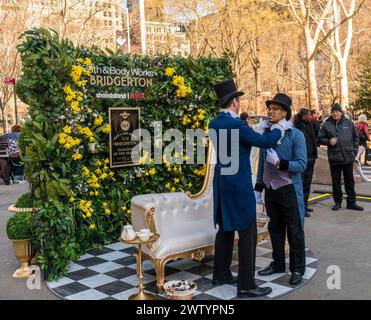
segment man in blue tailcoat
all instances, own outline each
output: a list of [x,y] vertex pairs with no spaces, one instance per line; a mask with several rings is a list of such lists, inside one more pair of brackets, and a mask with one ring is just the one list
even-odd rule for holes
[[237,293],[239,297],[256,297],[268,294],[273,290],[268,287],[263,288],[255,286],[255,264],[257,233],[256,220],[256,202],[252,182],[250,159],[251,146],[266,148],[274,147],[283,133],[283,128],[279,123],[271,127],[269,132],[263,136],[252,130],[238,115],[240,107],[239,99],[244,93],[237,90],[233,80],[227,80],[213,86],[217,96],[216,106],[221,107],[221,112],[209,124],[209,135],[216,152],[216,163],[214,171],[213,188],[214,222],[219,227],[216,235],[213,280],[213,285],[232,284],[237,280],[232,275],[230,268],[233,248],[235,230],[239,233],[238,251],[239,269],[237,283]]

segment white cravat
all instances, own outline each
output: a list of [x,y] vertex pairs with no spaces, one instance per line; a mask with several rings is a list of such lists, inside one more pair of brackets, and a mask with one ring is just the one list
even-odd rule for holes
[[237,118],[239,118],[239,115],[231,110],[221,110],[221,112],[229,113],[232,117]]

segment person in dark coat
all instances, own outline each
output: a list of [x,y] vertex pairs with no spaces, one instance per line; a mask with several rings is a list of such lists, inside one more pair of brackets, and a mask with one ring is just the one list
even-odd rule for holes
[[318,117],[316,115],[316,111],[314,110],[310,110],[311,113],[310,122],[313,128],[315,134],[316,140],[318,137],[319,133],[321,124]]
[[314,120],[311,121],[311,111],[308,109],[302,108],[294,119],[294,126],[298,129],[304,134],[307,150],[307,166],[305,171],[302,175],[303,185],[304,198],[305,210],[305,217],[310,217],[310,213],[314,210],[308,207],[308,200],[310,193],[310,188],[312,181],[313,173],[316,160],[318,156],[317,143],[317,136],[315,132],[315,125],[313,122]]
[[331,115],[323,124],[320,130],[318,139],[320,144],[327,145],[328,155],[332,180],[333,197],[335,204],[332,209],[338,211],[341,207],[342,198],[341,179],[341,175],[343,172],[345,188],[347,196],[347,204],[346,208],[360,211],[365,210],[356,204],[356,195],[354,187],[353,165],[358,151],[359,141],[355,126],[352,121],[348,119],[343,115],[342,108],[339,104],[335,103],[331,108]]
[[255,264],[257,233],[256,220],[256,205],[252,182],[250,159],[250,154],[252,146],[267,148],[273,147],[280,138],[284,128],[279,124],[273,126],[268,134],[263,136],[251,129],[238,115],[240,106],[239,99],[243,92],[237,90],[233,80],[226,80],[214,86],[217,97],[216,106],[223,108],[216,118],[212,119],[209,126],[209,134],[212,144],[216,151],[216,164],[214,169],[213,190],[214,225],[219,225],[215,240],[215,249],[213,279],[214,285],[229,284],[233,283],[237,280],[232,275],[230,268],[231,264],[235,230],[239,233],[238,251],[239,269],[237,281],[237,293],[239,297],[256,297],[268,294],[273,290],[268,287],[263,288],[255,286]]

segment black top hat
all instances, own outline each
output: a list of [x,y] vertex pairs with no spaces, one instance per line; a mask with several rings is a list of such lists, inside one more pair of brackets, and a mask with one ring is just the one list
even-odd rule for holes
[[235,84],[233,80],[225,80],[225,81],[218,83],[214,85],[214,89],[216,93],[217,97],[217,101],[215,103],[216,106],[221,106],[223,105],[230,100],[239,96],[245,95],[243,94],[245,93],[241,91],[237,91],[236,85]]
[[266,102],[266,106],[269,107],[269,105],[273,103],[278,105],[282,107],[287,111],[286,120],[290,120],[291,116],[291,109],[292,101],[290,97],[282,93],[277,93],[272,100],[267,100]]

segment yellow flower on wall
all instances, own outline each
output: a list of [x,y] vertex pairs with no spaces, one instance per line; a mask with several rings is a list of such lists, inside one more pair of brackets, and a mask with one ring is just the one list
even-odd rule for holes
[[82,155],[78,153],[76,153],[72,155],[73,160],[78,160],[82,158]]
[[103,129],[102,132],[108,134],[111,132],[111,126],[108,124],[106,124]]
[[89,227],[90,230],[94,230],[95,228],[95,224],[90,224]]
[[103,123],[103,118],[100,114],[94,121],[94,125],[99,126]]
[[177,86],[179,87],[184,85],[184,77],[180,76],[175,76],[173,79],[173,85]]
[[165,75],[169,77],[170,77],[175,73],[175,69],[171,67],[167,67],[165,70]]

